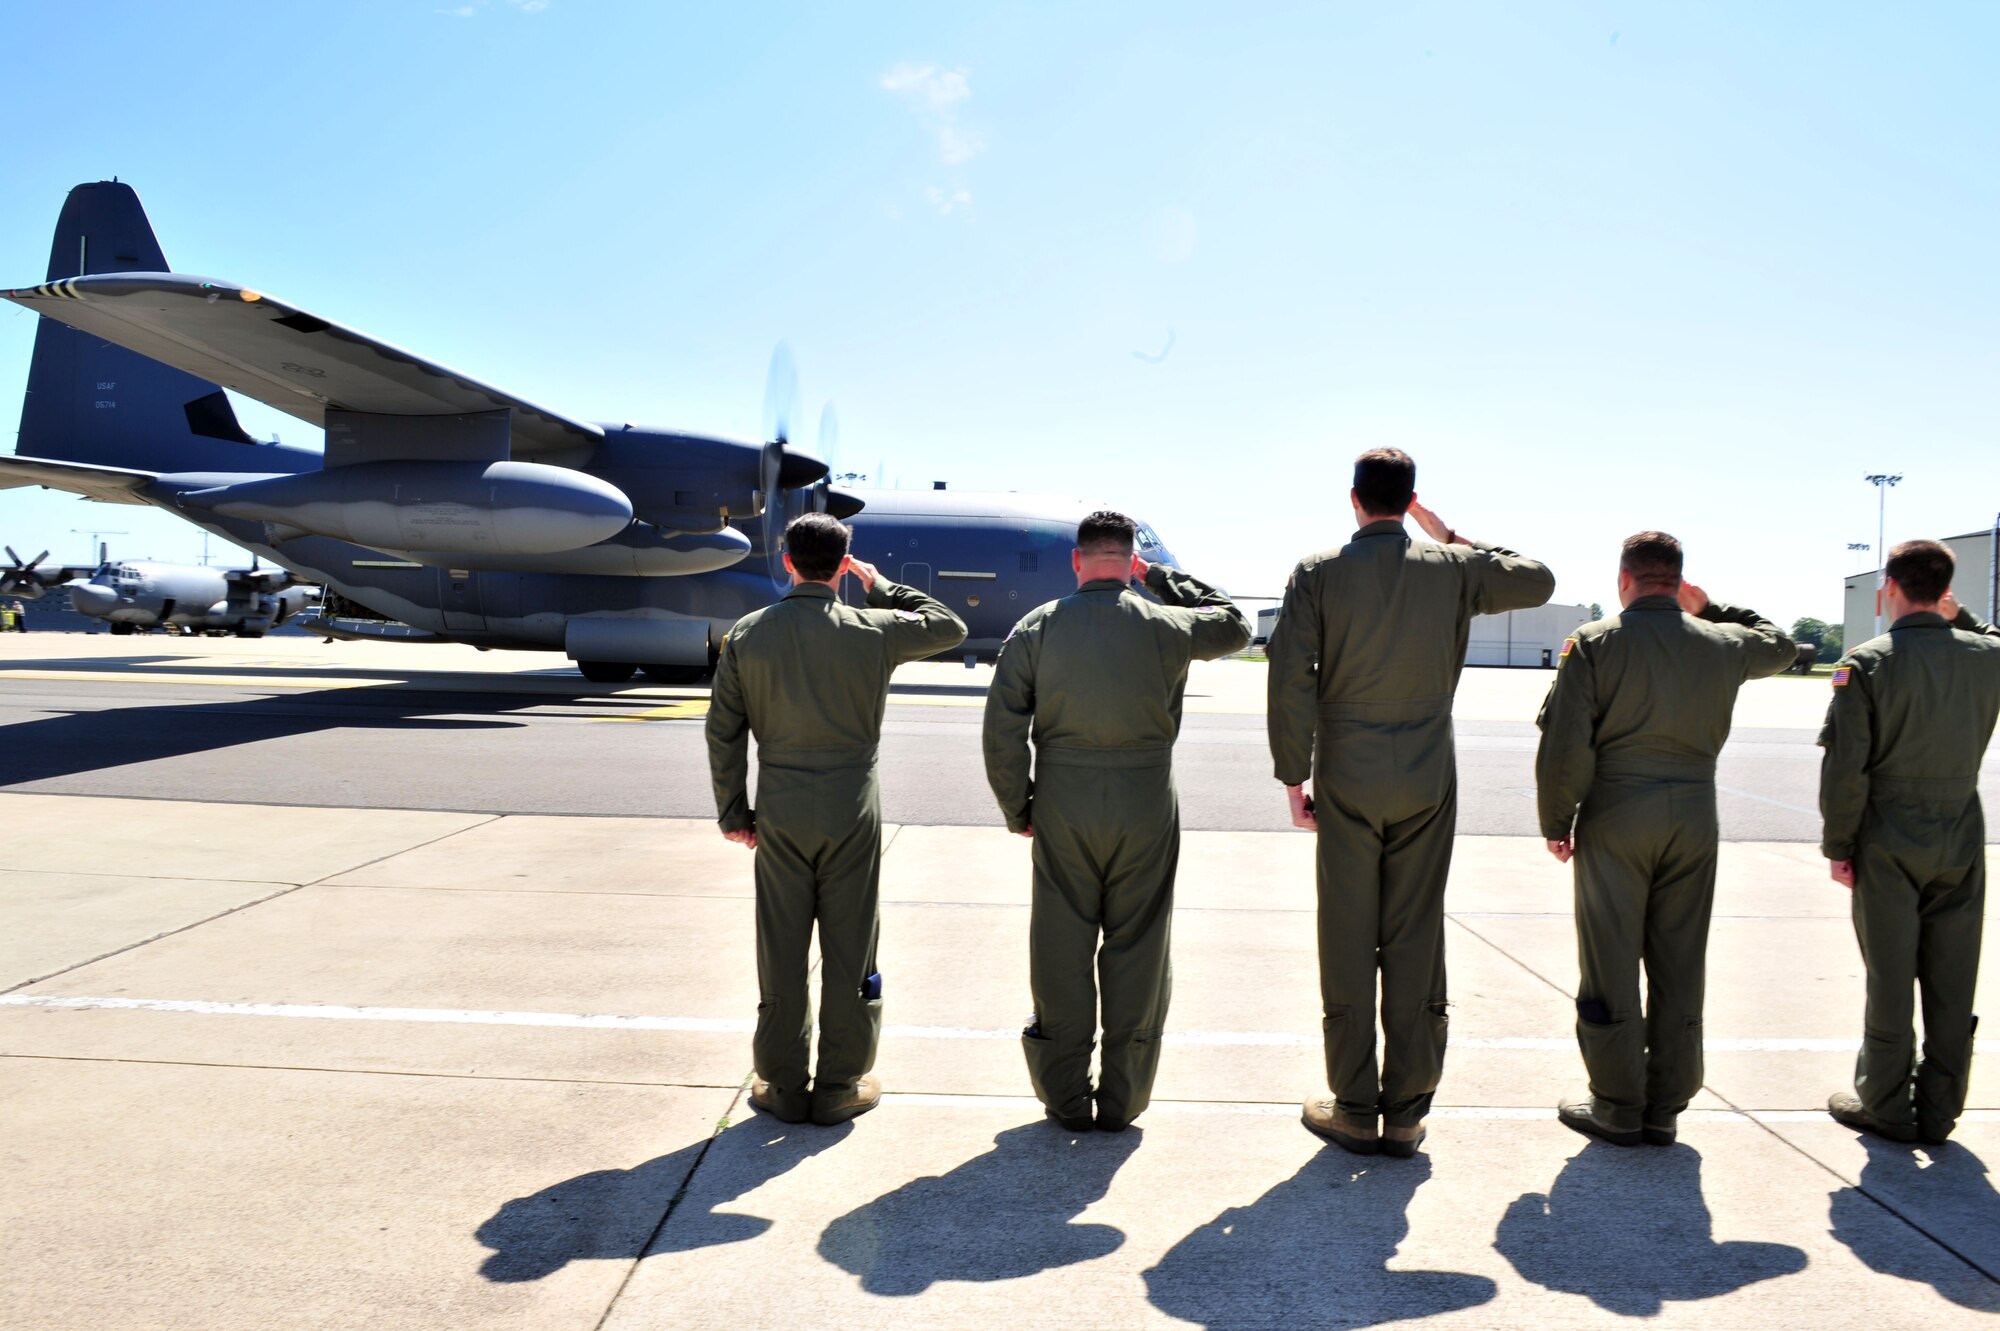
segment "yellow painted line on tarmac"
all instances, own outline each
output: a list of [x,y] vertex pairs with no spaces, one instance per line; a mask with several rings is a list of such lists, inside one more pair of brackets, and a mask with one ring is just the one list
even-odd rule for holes
[[705,698],[688,699],[629,715],[591,718],[597,722],[620,723],[647,722],[662,720],[693,719],[706,716],[709,710],[709,700]]

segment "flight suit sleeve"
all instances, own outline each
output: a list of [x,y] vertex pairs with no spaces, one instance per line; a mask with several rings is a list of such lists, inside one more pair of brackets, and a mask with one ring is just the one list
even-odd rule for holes
[[1765,678],[1790,668],[1796,660],[1795,642],[1773,623],[1751,609],[1711,600],[1698,617],[1708,622],[1734,626],[1744,630],[1746,679]]
[[968,634],[966,624],[942,603],[917,589],[878,577],[868,590],[866,599],[870,607],[894,611],[893,617],[885,626],[893,666],[933,656],[963,642]]
[[1983,636],[2000,638],[2000,628],[1981,621],[1962,605],[1950,626],[1954,629]]
[[1542,606],[1549,601],[1555,588],[1554,574],[1545,565],[1508,549],[1487,542],[1469,541],[1474,554],[1466,560],[1472,598],[1472,613],[1493,614]]
[[729,639],[725,636],[714,677],[705,729],[720,830],[730,832],[754,827],[756,820],[747,795],[748,755],[750,729],[742,689]]
[[987,777],[1010,832],[1028,831],[1032,824],[1032,789],[1030,740],[1035,706],[1035,672],[1039,643],[1038,627],[1018,624],[1001,648],[985,706],[982,741]]
[[1821,851],[1828,860],[1852,860],[1869,795],[1868,766],[1873,747],[1873,685],[1869,676],[1851,657],[1843,660],[1834,670],[1832,696],[1818,743],[1824,749],[1820,785],[1820,806],[1823,823]]
[[1311,779],[1318,703],[1318,659],[1321,636],[1320,614],[1311,572],[1301,565],[1289,580],[1276,624],[1268,641],[1267,734],[1277,780],[1289,786],[1303,785]]
[[1250,643],[1251,628],[1242,613],[1224,593],[1183,571],[1155,562],[1148,567],[1145,586],[1167,605],[1192,609],[1192,657],[1198,660],[1213,660],[1242,649]]
[[1537,720],[1542,733],[1536,760],[1538,818],[1544,838],[1555,842],[1571,836],[1578,808],[1594,780],[1597,713],[1595,666],[1586,642],[1573,637],[1564,644],[1557,674]]

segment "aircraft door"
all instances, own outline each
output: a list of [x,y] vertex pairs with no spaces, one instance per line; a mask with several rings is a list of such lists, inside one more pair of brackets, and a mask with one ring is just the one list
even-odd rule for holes
[[904,563],[897,581],[928,594],[931,592],[931,566],[926,563]]
[[486,627],[481,606],[478,575],[467,570],[438,569],[440,607],[445,631],[481,631]]

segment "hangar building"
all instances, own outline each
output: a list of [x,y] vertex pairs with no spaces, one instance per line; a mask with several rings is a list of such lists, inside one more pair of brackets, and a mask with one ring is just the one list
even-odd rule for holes
[[[2000,546],[2000,518],[1993,529],[1940,539],[1952,550],[1957,560],[1952,590],[1962,605],[1989,623],[2000,622],[2000,561],[1996,561],[1996,546]],[[1873,570],[1846,577],[1843,615],[1845,644],[1851,647],[1877,636],[1875,596],[1879,571]],[[1885,621],[1881,628],[1885,633],[1889,626]]]

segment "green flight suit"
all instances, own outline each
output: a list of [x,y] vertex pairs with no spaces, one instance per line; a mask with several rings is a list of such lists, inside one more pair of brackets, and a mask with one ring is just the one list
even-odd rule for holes
[[[1574,906],[1579,949],[1576,1034],[1599,1112],[1616,1130],[1671,1129],[1703,1081],[1702,1024],[1706,954],[1717,863],[1716,759],[1730,732],[1735,697],[1743,681],[1774,675],[1794,663],[1793,640],[1753,611],[1712,601],[1699,616],[1684,613],[1672,594],[1636,598],[1621,614],[1580,627],[1563,648],[1559,671],[1537,721],[1543,732],[1536,763],[1539,823],[1548,841],[1575,837]],[[1639,970],[1644,965],[1647,998],[1641,1015]]]
[[[808,1111],[808,1054],[813,1026],[807,986],[809,949],[817,922],[821,957],[820,1037],[811,1098],[836,1099],[873,1066],[880,1031],[881,981],[876,969],[880,828],[876,759],[891,673],[896,666],[947,650],[964,640],[967,626],[944,605],[920,591],[878,578],[867,594],[868,609],[846,606],[825,583],[799,583],[779,602],[742,618],[723,641],[705,727],[721,830],[754,829],[759,1007],[753,1049],[755,1070],[778,1104],[802,1115]],[[757,739],[759,770],[756,808],[747,800],[748,738]]]
[[[1951,624],[1935,613],[1906,614],[1885,634],[1851,649],[1834,673],[1833,695],[1819,742],[1824,749],[1820,792],[1825,856],[1854,862],[1853,921],[1867,972],[1864,1037],[1855,1072],[1855,1091],[1869,1117],[1889,1125],[1913,1126],[1929,1141],[1947,1137],[1964,1106],[1977,1019],[1972,1010],[1980,951],[1985,882],[1985,830],[1977,783],[1981,762],[2000,712],[2000,634],[1962,610]],[[1924,1040],[1918,1063],[1913,1028],[1913,992],[1921,987]]]
[[1179,843],[1178,807],[1170,765],[1190,660],[1211,660],[1246,647],[1252,634],[1247,621],[1222,593],[1176,569],[1153,563],[1144,583],[1164,604],[1154,604],[1115,580],[1096,580],[1025,615],[1002,647],[984,715],[984,751],[988,778],[1011,832],[1033,831],[1030,960],[1034,1014],[1022,1038],[1031,1081],[1041,1102],[1062,1117],[1091,1117],[1090,1059],[1101,1013],[1103,1048],[1096,1096],[1098,1118],[1123,1126],[1148,1106],[1170,994],[1169,934]]
[[[1289,786],[1312,780],[1317,823],[1318,940],[1327,1074],[1341,1111],[1409,1127],[1424,1118],[1441,1075],[1448,1023],[1442,903],[1455,833],[1456,773],[1451,704],[1465,657],[1471,616],[1543,605],[1554,591],[1554,577],[1544,565],[1494,545],[1413,543],[1399,519],[1369,523],[1344,547],[1304,558],[1291,577],[1268,647],[1270,666],[1267,724],[1276,777]],[[1378,1075],[1375,1044],[1378,969],[1384,1050]]]

